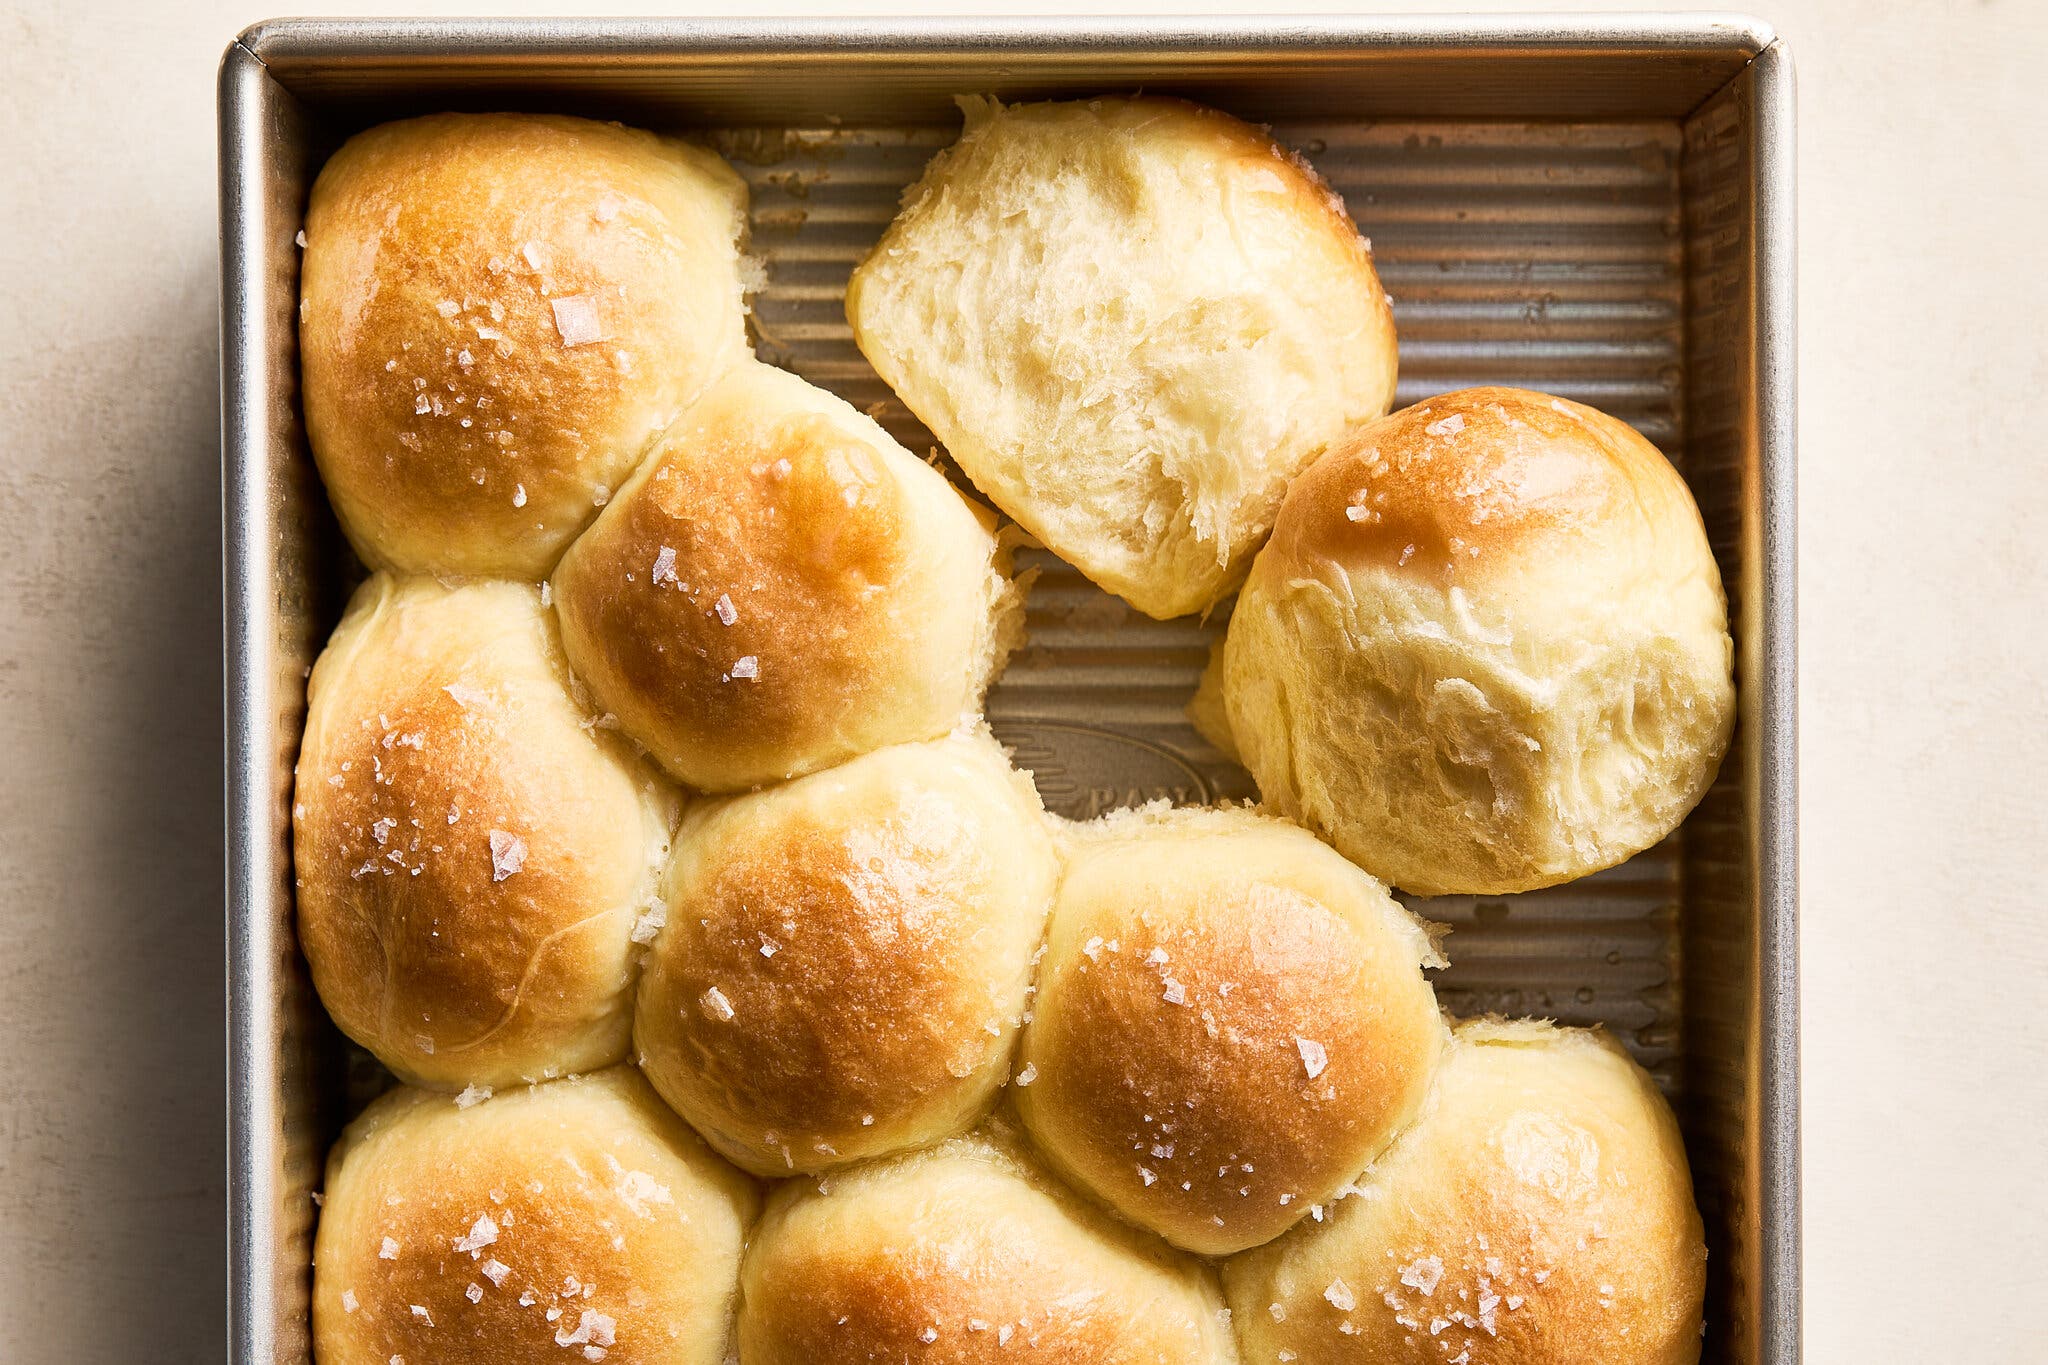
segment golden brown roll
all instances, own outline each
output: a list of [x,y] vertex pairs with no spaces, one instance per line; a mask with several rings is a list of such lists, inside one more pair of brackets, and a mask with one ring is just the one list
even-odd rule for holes
[[1440,1365],[1460,1359],[1474,1365],[1688,1365],[1698,1359],[1706,1252],[1678,1127],[1650,1078],[1605,1036],[1537,1023],[1479,1020],[1459,1027],[1431,1111],[1322,1222],[1303,1223],[1282,1239],[1229,1261],[1224,1279],[1248,1365]]
[[648,444],[721,369],[746,352],[740,242],[747,212],[744,182],[715,154],[642,131],[558,115],[444,114],[381,125],[351,138],[320,171],[307,209],[300,329],[307,433],[334,506],[356,549],[372,567],[539,578],[633,468]]
[[1376,883],[1296,826],[1239,809],[1147,809],[1075,829],[1016,1079],[1019,1114],[1053,1164],[1127,1218],[1192,1251],[1223,1254],[1270,1240],[1356,1177],[1419,1112],[1445,1032],[1422,967],[1436,960],[1426,932]]
[[1020,628],[1018,604],[988,518],[869,419],[830,393],[770,366],[749,362],[729,371],[663,438],[654,454],[562,561],[553,583],[569,657],[598,700],[679,780],[705,791],[733,790],[811,772],[882,745],[943,736],[975,708]]
[[771,1200],[745,1257],[739,1335],[745,1365],[818,1365],[822,1362],[919,1362],[940,1365],[1231,1365],[1239,1358],[1211,1271],[1088,1207],[1041,1172],[1006,1128],[995,1124],[971,1136],[816,1180],[787,1182]]
[[1270,525],[1289,480],[1350,425],[1385,413],[1395,390],[1396,348],[1390,303],[1342,202],[1301,162],[1260,131],[1215,110],[1149,96],[1021,105],[965,98],[966,130],[907,194],[902,212],[850,279],[846,309],[857,343],[878,372],[940,439],[975,486],[1068,562],[1145,613],[1162,618],[1206,609],[1235,586]]
[[886,748],[792,783],[692,809],[664,881],[668,921],[649,954],[637,1002],[635,1040],[644,1068],[662,1095],[725,1155],[756,1174],[786,1176],[927,1143],[964,1131],[986,1112],[1003,1084],[1057,875],[1056,858],[1035,791],[986,734]]
[[629,1037],[634,925],[653,897],[674,817],[674,797],[617,737],[598,731],[573,700],[551,619],[531,587],[501,582],[448,587],[431,578],[398,580],[380,573],[362,586],[312,672],[294,812],[299,938],[321,998],[340,1027],[403,1078],[428,1086],[494,1085],[601,1067],[623,1058]]
[[1231,734],[1266,800],[1324,835],[1365,870],[1412,893],[1501,893],[1552,885],[1620,862],[1668,835],[1709,787],[1736,715],[1725,599],[1697,509],[1684,482],[1656,448],[1624,424],[1585,406],[1525,391],[1485,387],[1433,398],[1362,429],[1297,480],[1235,606],[1224,657],[1223,691]]
[[475,1104],[406,1088],[384,1095],[351,1125],[329,1155],[324,1203],[315,1241],[312,1322],[315,1357],[324,1365],[544,1365],[601,1360],[611,1365],[722,1365],[728,1358],[741,1253],[758,1198],[751,1183],[708,1151],[629,1067],[504,1093]]

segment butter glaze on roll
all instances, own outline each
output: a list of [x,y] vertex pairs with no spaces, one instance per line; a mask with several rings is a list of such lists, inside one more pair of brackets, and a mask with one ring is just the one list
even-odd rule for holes
[[953,1136],[984,1116],[1004,1082],[1059,869],[1036,793],[985,734],[886,748],[794,782],[694,808],[680,832],[664,885],[668,922],[650,951],[638,997],[635,1036],[643,1067],[662,1094],[727,1157],[762,1176],[820,1169]]
[[313,671],[293,809],[299,939],[321,998],[339,1026],[404,1079],[435,1087],[501,1084],[602,1067],[623,1058],[629,1038],[635,921],[652,900],[675,816],[675,797],[620,739],[599,730],[573,699],[552,621],[532,587],[497,581],[450,588],[431,578],[397,580],[381,573],[362,585]]
[[1391,311],[1366,245],[1338,199],[1308,167],[1259,130],[1219,112],[1168,98],[1108,98],[1004,107],[989,99],[962,99],[967,124],[957,144],[935,157],[849,285],[846,311],[861,351],[982,492],[1069,563],[1146,614],[1162,618],[1205,610],[1238,584],[1292,477],[1350,425],[1384,414],[1393,394],[1397,352]]
[[537,114],[441,114],[377,126],[348,140],[316,178],[306,218],[300,326],[307,433],[334,506],[356,549],[372,567],[539,579],[637,464],[648,443],[725,367],[747,353],[740,247],[747,212],[745,183],[719,157],[672,139],[592,120]]
[[774,1195],[750,1243],[744,1267],[739,1353],[747,1365],[817,1365],[821,1362],[923,1362],[927,1365],[1233,1365],[1239,1359],[1212,1270],[1090,1207],[1045,1175],[1001,1123],[929,1149],[818,1179],[786,1182]]
[[1055,1166],[1132,1221],[1198,1253],[1224,1254],[1270,1240],[1332,1196],[1380,1154],[1423,1104],[1445,1031],[1422,966],[1438,960],[1423,929],[1375,882],[1296,825],[1244,811],[1146,809],[1074,828],[1014,1095],[1020,1116]]
[[633,1070],[621,1069],[502,1093],[475,1104],[405,1088],[385,1095],[349,1126],[329,1156],[324,1204],[315,1241],[312,1319],[314,1355],[321,1365],[584,1365],[723,1365],[729,1354],[740,1258],[759,1197],[750,1182],[709,1152]]
[[1521,390],[1488,388],[1436,397],[1361,429],[1297,480],[1235,606],[1223,659],[1222,689],[1231,737],[1267,801],[1316,830],[1367,871],[1410,892],[1500,894],[1556,884],[1618,863],[1664,838],[1709,788],[1736,716],[1724,594],[1696,506],[1682,479],[1655,447],[1621,422],[1581,405]]
[[887,744],[937,738],[973,712],[1020,630],[1020,606],[988,516],[846,402],[783,371],[750,361],[730,371],[665,434],[645,465],[564,558],[552,583],[571,663],[600,703],[680,781],[704,791],[731,791],[812,772]]
[[1678,1126],[1648,1075],[1606,1036],[1533,1022],[1475,1020],[1458,1028],[1430,1111],[1320,1223],[1303,1222],[1282,1239],[1229,1261],[1224,1278],[1248,1365],[1442,1365],[1457,1359],[1473,1365],[1692,1365],[1699,1357],[1706,1251]]

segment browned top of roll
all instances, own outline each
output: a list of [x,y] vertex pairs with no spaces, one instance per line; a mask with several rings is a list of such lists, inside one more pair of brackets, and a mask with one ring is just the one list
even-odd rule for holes
[[1006,593],[988,526],[941,477],[841,400],[773,367],[750,363],[731,370],[670,430],[637,476],[566,556],[554,580],[570,659],[599,700],[682,781],[705,790],[728,790],[801,774],[886,743],[937,737],[973,705],[996,657],[994,613]]
[[746,347],[739,248],[747,199],[741,179],[714,154],[647,132],[579,118],[531,114],[441,114],[377,126],[351,139],[326,163],[313,187],[306,221],[301,336],[308,435],[342,523],[373,567],[539,578],[635,465],[646,444]]
[[1282,507],[1268,551],[1276,576],[1328,567],[1390,570],[1433,582],[1471,584],[1496,574],[1518,572],[1532,556],[1586,554],[1597,543],[1654,534],[1673,513],[1697,518],[1680,477],[1659,451],[1627,424],[1583,405],[1525,390],[1490,387],[1467,389],[1426,400],[1358,429],[1296,479]]
[[758,1204],[753,1185],[710,1152],[633,1071],[622,1067],[585,1077],[507,1091],[473,1104],[405,1088],[382,1097],[351,1125],[331,1153],[314,1259],[313,1346],[321,1365],[546,1365],[606,1360],[611,1365],[718,1365],[725,1360],[746,1228]]

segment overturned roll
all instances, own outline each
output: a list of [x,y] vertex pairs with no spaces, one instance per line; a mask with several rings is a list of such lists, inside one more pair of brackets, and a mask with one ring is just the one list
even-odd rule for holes
[[967,122],[959,141],[932,161],[896,219],[848,283],[847,314],[862,352],[982,492],[1068,562],[1145,613],[1163,618],[1206,609],[1234,587],[1269,528],[1288,481],[1349,426],[1384,414],[1393,394],[1397,352],[1390,303],[1341,200],[1304,164],[1259,130],[1219,112],[1170,98],[1107,98],[1003,107],[990,99],[962,100]]

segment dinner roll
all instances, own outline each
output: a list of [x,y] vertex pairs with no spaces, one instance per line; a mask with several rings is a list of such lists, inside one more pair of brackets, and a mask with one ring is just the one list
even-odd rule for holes
[[1012,106],[966,98],[962,138],[935,159],[849,285],[846,310],[861,351],[986,495],[1068,562],[1148,615],[1163,618],[1206,609],[1233,588],[1268,530],[1289,480],[1350,425],[1385,413],[1394,391],[1396,348],[1390,303],[1343,204],[1304,163],[1237,118],[1176,100],[1148,96]]
[[994,1125],[969,1137],[818,1180],[786,1182],[771,1200],[746,1255],[739,1329],[741,1358],[748,1365],[817,1365],[821,1362],[917,1362],[940,1365],[1234,1365],[1238,1355],[1211,1271],[1088,1207],[1041,1172],[1006,1128]]
[[553,584],[570,660],[598,699],[677,778],[704,791],[732,790],[807,773],[886,744],[938,737],[974,709],[1021,627],[1019,604],[987,515],[961,498],[944,477],[897,445],[878,425],[833,395],[771,366],[749,362],[729,372],[664,436],[652,456],[563,560]]
[[1689,1365],[1699,1357],[1706,1250],[1678,1128],[1649,1077],[1605,1036],[1542,1023],[1481,1020],[1461,1025],[1445,1062],[1433,1109],[1371,1171],[1360,1194],[1342,1200],[1322,1223],[1305,1222],[1277,1242],[1231,1260],[1223,1273],[1248,1365],[1290,1361],[1319,1365],[1583,1365]]
[[668,923],[649,954],[637,1002],[635,1038],[644,1068],[664,1097],[727,1157],[760,1175],[788,1175],[931,1142],[966,1129],[986,1111],[1003,1083],[1058,870],[1036,793],[986,734],[886,748],[783,786],[695,808],[682,829],[664,884]]
[[623,1058],[628,1041],[635,918],[652,900],[674,817],[674,798],[618,738],[595,730],[572,699],[551,619],[530,586],[499,582],[449,588],[431,578],[397,579],[380,573],[362,586],[311,674],[294,814],[299,939],[321,998],[340,1027],[403,1078],[429,1087],[500,1084],[601,1067]]
[[1429,400],[1362,429],[1298,479],[1234,609],[1224,659],[1223,690],[1230,730],[1265,799],[1327,837],[1365,870],[1410,892],[1497,894],[1553,885],[1620,862],[1668,835],[1709,787],[1736,715],[1725,599],[1697,509],[1683,481],[1656,448],[1624,424],[1582,405],[1519,390],[1482,387]]
[[712,1155],[629,1067],[504,1093],[474,1104],[407,1088],[388,1093],[351,1124],[329,1155],[324,1203],[314,1249],[313,1338],[319,1365],[543,1365],[602,1360],[611,1365],[717,1365],[728,1360],[740,1258],[757,1199],[750,1182]]
[[1376,883],[1295,825],[1240,809],[1153,809],[1111,816],[1074,832],[1016,1082],[1018,1113],[1053,1164],[1127,1218],[1197,1253],[1224,1254],[1272,1239],[1363,1170],[1416,1115],[1426,1093],[1445,1031],[1422,967],[1437,962],[1425,931]]
[[309,439],[335,509],[357,550],[373,567],[540,578],[638,461],[647,444],[724,367],[746,351],[740,240],[747,216],[745,183],[715,154],[646,132],[559,115],[443,114],[380,125],[349,139],[317,176],[306,215],[300,327],[304,411]]

